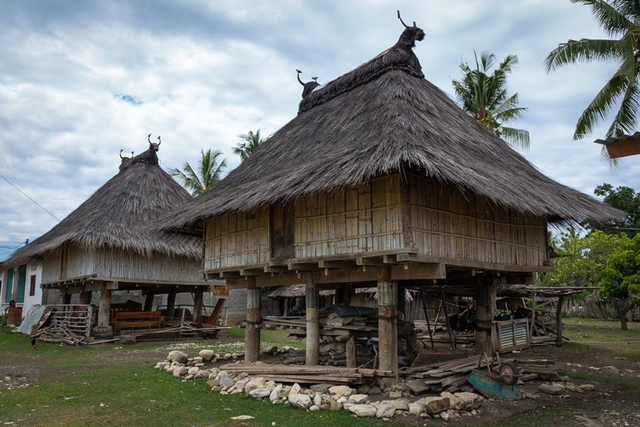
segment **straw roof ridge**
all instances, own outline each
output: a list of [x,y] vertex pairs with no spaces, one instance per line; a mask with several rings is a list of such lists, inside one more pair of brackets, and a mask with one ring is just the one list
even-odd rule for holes
[[202,242],[200,237],[196,236],[147,230],[147,226],[165,213],[182,205],[192,199],[191,195],[183,188],[155,162],[139,158],[130,162],[75,210],[49,231],[28,245],[17,250],[7,262],[12,264],[40,257],[46,253],[57,249],[66,243],[77,244],[86,248],[109,247],[131,251],[147,256],[158,254],[188,257],[194,259],[202,259]]
[[585,194],[553,181],[462,109],[442,91],[421,76],[420,69],[387,59],[392,48],[349,73],[317,89],[301,101],[299,115],[281,128],[251,156],[212,189],[166,215],[151,227],[166,230],[200,226],[205,218],[229,212],[248,211],[277,201],[290,202],[304,194],[330,191],[337,188],[361,183],[380,175],[404,170],[408,167],[421,167],[428,177],[456,186],[464,192],[474,193],[487,202],[544,218],[552,223],[598,221],[623,218],[621,212]]

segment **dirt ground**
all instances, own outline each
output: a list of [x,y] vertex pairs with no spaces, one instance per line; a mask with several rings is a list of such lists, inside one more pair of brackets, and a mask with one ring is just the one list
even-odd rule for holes
[[[595,384],[595,391],[582,393],[568,392],[560,396],[551,396],[538,392],[537,387],[543,382],[538,380],[528,382],[519,388],[523,394],[537,396],[511,401],[488,400],[480,409],[477,416],[464,416],[450,420],[449,425],[470,425],[531,426],[552,424],[558,427],[572,426],[599,427],[609,426],[640,427],[640,362],[617,357],[613,351],[590,347],[585,347],[579,351],[548,346],[529,349],[504,357],[547,359],[555,360],[557,366],[565,369],[571,377],[570,382],[576,384]],[[56,375],[58,369],[44,368],[38,359],[47,355],[35,353],[20,360],[12,360],[10,364],[0,362],[0,390],[32,385]],[[114,360],[163,360],[174,342],[153,346],[125,346],[111,345],[104,351],[96,353],[94,369],[99,369],[101,362],[108,363]],[[407,416],[398,420],[413,424],[423,425],[426,420]],[[616,366],[618,373],[602,370],[606,366]],[[210,341],[219,344],[226,341],[230,343],[239,341],[233,339]],[[276,358],[269,357],[265,362],[277,362]],[[197,353],[196,349],[186,351],[191,354]],[[80,355],[83,349],[77,349]]]

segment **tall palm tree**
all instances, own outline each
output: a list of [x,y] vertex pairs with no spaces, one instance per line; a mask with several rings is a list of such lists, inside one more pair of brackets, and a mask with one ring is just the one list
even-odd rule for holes
[[474,50],[475,64],[475,69],[471,68],[468,63],[461,63],[460,68],[463,74],[461,79],[452,81],[454,91],[463,110],[487,126],[493,133],[502,138],[511,145],[523,149],[528,150],[530,143],[529,131],[508,127],[502,124],[521,119],[527,108],[518,106],[519,100],[518,93],[507,95],[507,76],[518,62],[517,55],[508,55],[502,63],[489,75],[490,70],[496,62],[495,54],[488,52],[483,52],[479,58]]
[[638,69],[640,65],[640,3],[636,0],[570,0],[574,3],[581,3],[590,7],[595,18],[611,39],[588,39],[572,40],[562,43],[547,56],[544,63],[546,70],[550,72],[564,65],[581,62],[614,60],[620,66],[583,112],[578,120],[573,138],[577,140],[590,135],[597,124],[604,119],[614,106],[619,104],[619,108],[606,134],[606,138],[620,136],[625,133],[633,133],[638,121],[637,115],[640,104],[640,88],[638,84]]
[[244,141],[237,144],[237,146],[233,148],[233,152],[241,157],[241,160],[244,161],[260,147],[266,140],[261,137],[259,128],[256,132],[250,131],[246,134],[237,135]]
[[218,151],[213,151],[210,149],[206,151],[201,150],[201,158],[197,168],[197,173],[188,162],[184,163],[182,170],[174,169],[169,170],[170,175],[177,179],[194,196],[201,194],[210,189],[220,181],[223,169],[226,167],[226,161],[223,159],[218,162],[218,158],[222,153]]

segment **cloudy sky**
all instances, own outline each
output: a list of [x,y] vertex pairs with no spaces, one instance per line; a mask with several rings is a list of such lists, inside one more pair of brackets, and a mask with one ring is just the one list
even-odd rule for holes
[[[521,105],[530,108],[520,127],[531,131],[531,150],[523,155],[551,178],[592,195],[594,187],[603,182],[640,188],[640,165],[637,159],[623,160],[614,171],[600,158],[600,146],[591,142],[606,132],[605,124],[588,141],[571,141],[575,123],[582,110],[615,69],[615,64],[584,64],[567,67],[547,76],[543,68],[544,57],[559,43],[572,38],[603,37],[588,8],[562,0],[539,0],[303,1],[114,1],[0,1],[0,173],[61,220],[118,171],[120,148],[138,153],[147,148],[146,134],[162,135],[160,163],[166,169],[197,161],[201,149],[221,150],[231,170],[240,162],[231,152],[241,133],[258,129],[269,136],[296,115],[301,89],[296,80],[296,68],[303,70],[303,78],[316,75],[323,84],[356,67],[395,43],[403,28],[394,15],[399,8],[406,22],[415,20],[427,36],[415,49],[427,79],[451,95],[451,78],[458,78],[460,60],[472,61],[474,50],[495,52],[499,60],[508,54],[517,54],[521,62],[510,78],[510,88],[520,93]],[[56,224],[56,220],[0,178],[0,261],[26,238],[33,240]]]

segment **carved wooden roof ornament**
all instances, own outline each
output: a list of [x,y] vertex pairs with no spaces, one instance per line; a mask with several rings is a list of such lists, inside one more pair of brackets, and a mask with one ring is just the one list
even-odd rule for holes
[[122,155],[123,149],[121,149],[119,155],[119,156],[121,159],[121,163],[119,167],[119,170],[122,170],[126,168],[134,156],[134,151],[131,152],[131,157],[123,157]]
[[404,23],[398,10],[396,15],[405,28],[398,41],[391,49],[389,53],[393,55],[394,62],[405,63],[417,71],[421,71],[421,66],[416,56],[411,49],[415,47],[415,41],[422,41],[426,35],[421,28],[417,27],[415,21],[413,22],[413,26],[409,26]]
[[316,87],[320,85],[317,81],[318,77],[312,77],[312,80],[308,82],[304,82],[300,79],[300,75],[302,71],[298,69],[296,69],[297,73],[297,77],[299,82],[303,87],[302,97],[303,99],[313,91]]

